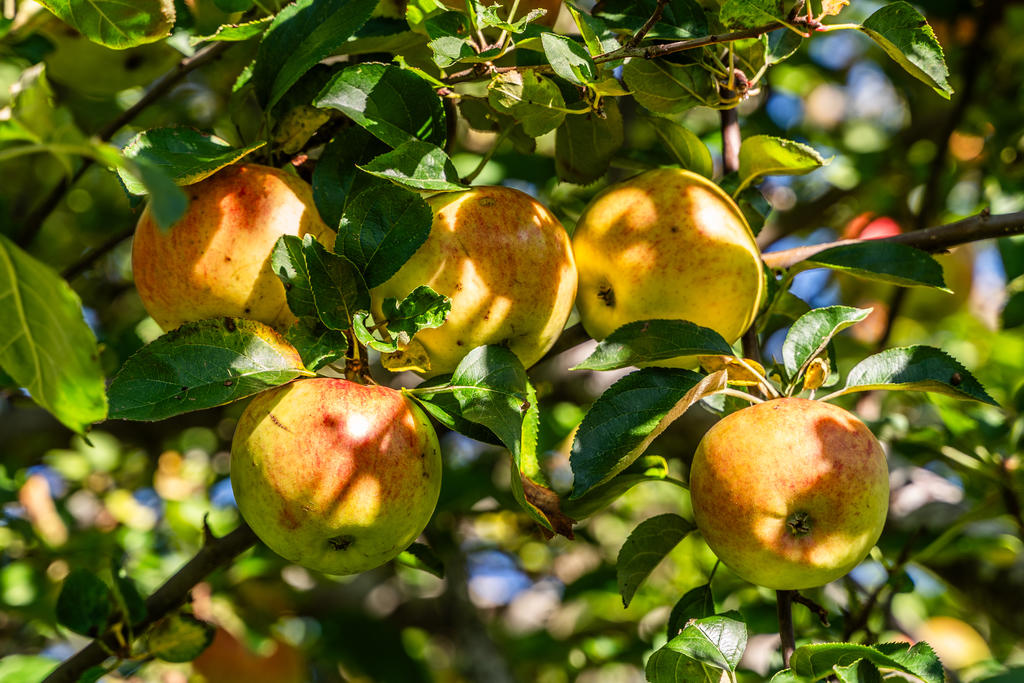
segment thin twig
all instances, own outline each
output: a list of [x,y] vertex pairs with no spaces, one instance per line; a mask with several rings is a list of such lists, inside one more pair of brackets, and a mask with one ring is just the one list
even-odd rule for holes
[[795,649],[795,637],[792,616],[792,604],[795,591],[789,590],[777,590],[777,611],[783,663],[784,667],[789,668],[791,657]]
[[645,23],[628,41],[622,48],[629,50],[636,48],[643,39],[656,24],[661,19],[665,5],[667,4],[668,0],[658,0],[657,4],[653,13]]
[[[146,600],[146,617],[139,623],[133,626],[134,633],[141,634],[151,625],[185,603],[192,588],[214,570],[226,564],[253,545],[258,540],[252,530],[244,523],[223,537],[215,538],[210,534],[195,556],[173,575]],[[110,652],[119,647],[117,635],[113,630],[108,630],[104,635],[94,640],[74,655],[63,662],[45,679],[44,683],[72,683],[79,680],[80,675],[90,668],[102,664],[108,657]]]
[[802,604],[818,617],[820,624],[826,628],[830,626],[827,610],[816,602],[794,591],[792,600],[796,603]]
[[[951,247],[981,240],[1024,234],[1024,211],[1007,214],[992,215],[984,211],[975,215],[950,224],[910,232],[885,238],[877,241],[894,242],[911,246],[930,252],[941,252]],[[829,248],[858,243],[864,240],[848,239],[816,245],[812,245],[762,254],[762,258],[766,265],[773,270],[785,270]]]
[[[165,95],[190,72],[211,61],[235,44],[231,42],[215,42],[199,50],[195,54],[180,61],[175,67],[153,82],[150,88],[138,101],[96,132],[96,137],[103,142],[109,141],[123,126],[131,122],[138,114]],[[78,181],[93,162],[86,158],[73,176],[64,180],[55,187],[49,193],[24,220],[21,231],[16,241],[20,246],[25,247],[35,239],[46,219],[59,203],[67,191]]]

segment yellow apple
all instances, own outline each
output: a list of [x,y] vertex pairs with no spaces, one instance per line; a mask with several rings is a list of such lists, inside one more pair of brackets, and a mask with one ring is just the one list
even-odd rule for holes
[[992,658],[992,653],[986,641],[981,634],[970,625],[959,619],[946,616],[935,616],[926,620],[913,632],[917,640],[927,642],[933,649],[947,668],[958,671]]
[[753,235],[739,208],[723,190],[702,176],[682,169],[665,168],[648,171],[604,190],[591,201],[577,223],[572,242],[579,272],[577,305],[584,328],[594,339],[603,339],[619,327],[633,321],[655,319],[683,319],[716,330],[730,343],[738,339],[754,320],[761,300],[764,284],[760,254]]
[[136,287],[147,311],[164,330],[170,330],[185,322],[226,316],[255,319],[283,331],[296,320],[286,303],[285,289],[271,268],[270,255],[279,236],[311,234],[330,248],[334,241],[334,232],[322,222],[314,203],[311,188],[302,179],[268,166],[246,164],[227,167],[210,177],[184,188],[191,202],[184,216],[167,231],[157,226],[148,206],[140,216],[133,241],[132,262]]
[[441,456],[436,434],[424,413],[400,392],[382,386],[367,386],[341,379],[314,378],[297,381],[257,395],[242,414],[233,437],[230,468],[232,485],[239,511],[256,535],[272,550],[288,560],[330,574],[355,574],[386,563],[411,544],[427,525],[437,503],[441,477]]
[[889,483],[886,459],[881,445],[867,427],[851,413],[832,404],[798,398],[781,398],[760,403],[728,415],[706,432],[695,453],[689,478],[695,522],[712,551],[737,575],[757,585],[775,589],[803,589],[823,585],[846,574],[864,559],[879,537],[887,515]]
[[381,320],[381,304],[384,298],[402,298],[423,283],[451,299],[452,310],[443,326],[421,331],[386,364],[394,368],[408,358],[410,367],[418,368],[426,376],[452,372],[464,356],[477,345],[504,344],[528,367],[541,358],[559,336],[570,313],[576,292],[577,274],[569,239],[562,225],[544,206],[526,194],[513,188],[484,186],[461,192],[438,194],[428,200],[435,216],[428,239],[391,279],[370,291],[374,316]]

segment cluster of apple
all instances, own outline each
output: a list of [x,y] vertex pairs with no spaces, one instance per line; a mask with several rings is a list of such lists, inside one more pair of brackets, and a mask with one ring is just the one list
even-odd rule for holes
[[[725,192],[704,177],[680,169],[657,169],[614,185],[599,194],[581,215],[571,240],[560,222],[540,203],[515,188],[481,187],[429,197],[434,219],[428,239],[395,275],[369,292],[376,320],[385,297],[401,298],[423,283],[451,299],[451,313],[443,326],[418,332],[397,354],[420,359],[423,376],[451,373],[470,350],[483,344],[504,344],[529,368],[554,345],[575,304],[586,332],[600,340],[629,321],[681,318],[715,330],[732,343],[752,324],[761,303],[765,283],[760,253],[742,212]],[[394,558],[422,532],[434,511],[440,490],[441,457],[436,434],[425,414],[398,390],[330,378],[301,379],[256,396],[239,419],[232,445],[231,478],[240,512],[259,537],[282,557],[314,569],[335,574],[359,573]],[[698,448],[690,477],[696,522],[714,551],[742,577],[773,588],[804,588],[837,578],[862,559],[876,541],[885,518],[887,481],[884,453],[866,426],[838,407],[800,399],[777,399],[736,412],[711,429]],[[148,312],[165,330],[193,320],[227,316],[255,319],[283,331],[294,322],[283,285],[270,266],[270,255],[280,235],[312,236],[331,249],[335,234],[319,217],[309,185],[295,176],[264,165],[235,165],[187,188],[191,201],[186,215],[168,231],[159,230],[147,209],[140,218],[133,246],[133,267],[138,290]]]

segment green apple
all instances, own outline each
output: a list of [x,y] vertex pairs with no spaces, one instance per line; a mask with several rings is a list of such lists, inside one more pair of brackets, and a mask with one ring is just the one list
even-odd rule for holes
[[868,428],[851,413],[832,404],[798,398],[782,398],[759,403],[726,416],[706,433],[695,452],[690,474],[691,499],[696,524],[712,551],[737,575],[757,585],[775,589],[803,589],[823,585],[844,575],[862,561],[881,535],[888,508],[888,468],[883,448]]
[[429,521],[439,497],[442,461],[436,433],[423,412],[399,391],[380,386],[367,386],[341,379],[313,378],[297,381],[257,395],[242,414],[233,437],[230,468],[232,485],[239,511],[256,534],[272,551],[293,562],[329,574],[353,574],[372,569],[394,558],[417,538]]
[[184,322],[227,316],[258,320],[283,331],[296,320],[287,305],[284,287],[270,266],[270,256],[277,239],[283,235],[312,235],[331,248],[335,233],[322,222],[314,203],[311,188],[302,179],[271,167],[247,164],[227,167],[212,176],[185,188],[191,202],[184,216],[167,231],[158,227],[147,205],[138,222],[133,243],[132,260],[135,283],[146,310],[164,330],[171,330]]
[[655,319],[684,319],[715,330],[732,343],[752,324],[760,304],[764,283],[760,252],[742,212],[725,192],[704,177],[682,169],[665,168],[648,171],[604,190],[593,199],[579,219],[572,242],[579,272],[577,305],[584,328],[594,339],[603,339],[620,326],[633,321]]
[[452,372],[464,356],[477,345],[504,344],[528,367],[540,359],[558,338],[571,312],[576,291],[577,274],[568,236],[561,224],[544,206],[526,194],[513,188],[484,186],[461,192],[438,194],[428,200],[435,216],[428,239],[391,279],[370,291],[374,317],[381,319],[381,303],[386,298],[402,298],[423,283],[451,299],[452,310],[443,326],[418,332],[408,345],[384,361],[390,369],[413,368],[428,376]]

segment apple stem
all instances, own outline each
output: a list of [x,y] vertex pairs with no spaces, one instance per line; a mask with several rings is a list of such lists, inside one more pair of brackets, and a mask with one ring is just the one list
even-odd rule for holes
[[789,590],[777,590],[777,611],[781,641],[781,647],[783,666],[787,668],[790,666],[790,660],[795,648],[795,639],[792,615],[792,604],[795,591]]

